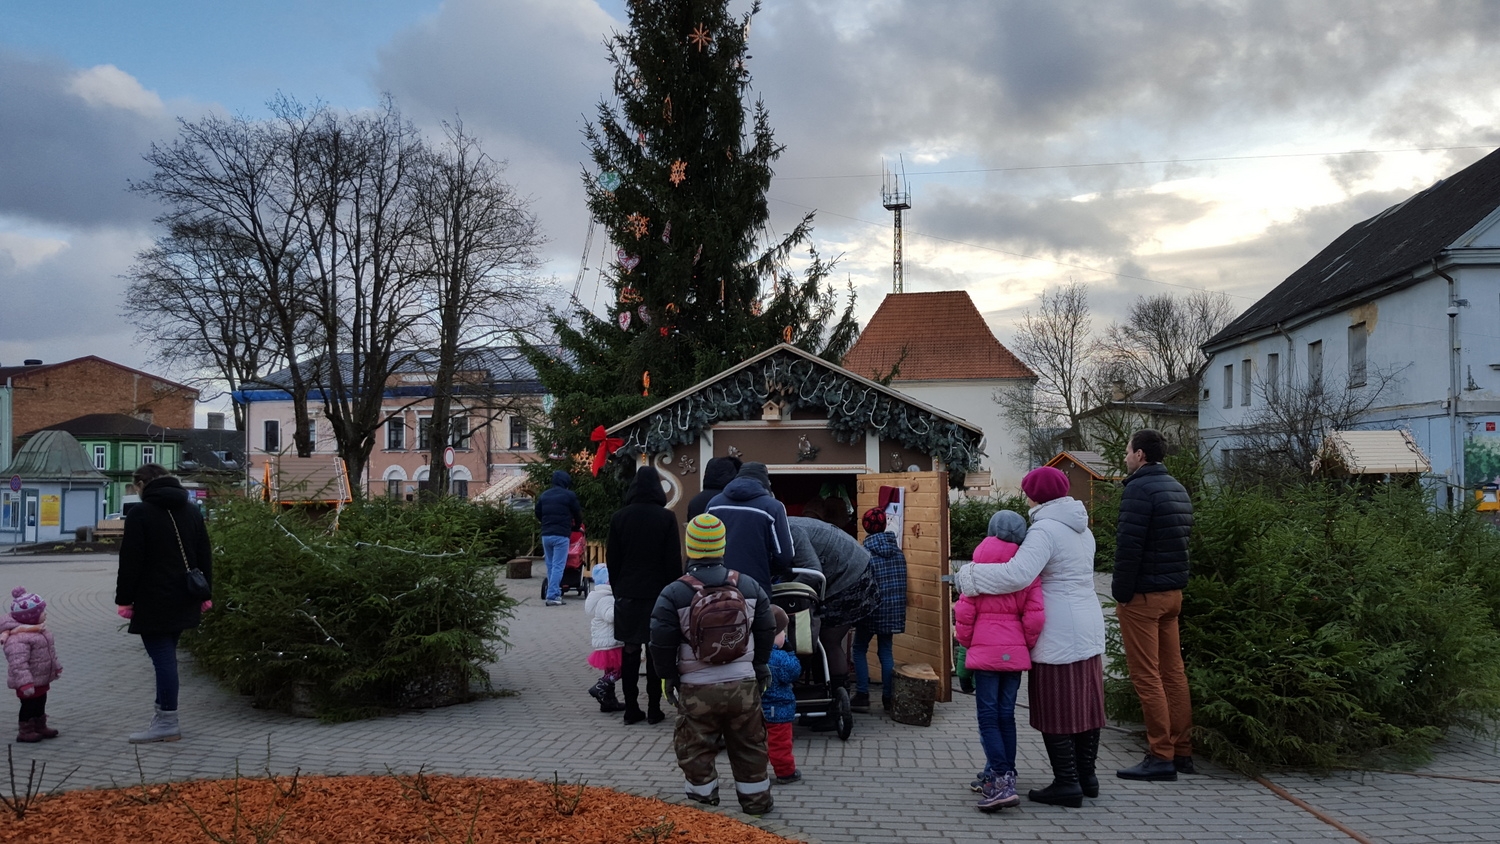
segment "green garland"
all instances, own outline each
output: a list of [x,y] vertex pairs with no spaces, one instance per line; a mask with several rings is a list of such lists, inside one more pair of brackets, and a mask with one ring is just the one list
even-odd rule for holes
[[629,456],[661,453],[675,446],[695,443],[701,432],[717,422],[757,418],[765,402],[772,399],[788,402],[794,408],[826,411],[827,428],[838,442],[857,444],[870,428],[906,447],[939,458],[950,473],[964,474],[978,469],[980,435],[932,413],[909,404],[869,384],[865,384],[796,355],[780,352],[727,378],[689,394],[623,430],[614,433],[626,441],[619,451]]

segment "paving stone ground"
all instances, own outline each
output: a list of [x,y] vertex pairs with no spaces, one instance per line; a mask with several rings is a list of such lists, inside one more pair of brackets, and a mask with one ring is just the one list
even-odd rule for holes
[[[91,555],[50,558],[0,556],[0,586],[23,585],[45,596],[65,675],[53,686],[48,715],[63,737],[37,745],[12,745],[19,766],[46,761],[49,780],[77,767],[67,788],[230,776],[236,771],[290,773],[429,773],[570,780],[678,801],[682,781],[671,751],[671,724],[624,726],[619,715],[601,715],[585,691],[597,675],[585,664],[589,636],[580,598],[554,609],[537,605],[535,580],[521,581],[515,593],[527,598],[510,624],[511,647],[489,671],[496,687],[515,692],[508,697],[333,726],[252,708],[249,701],[184,667],[181,707],[184,740],[136,748],[124,739],[149,721],[153,693],[150,663],[136,638],[123,632],[112,603],[115,558]],[[797,729],[794,748],[805,782],[774,788],[776,809],[759,824],[790,837],[818,842],[1143,841],[1324,842],[1354,839],[1255,782],[1199,761],[1202,774],[1172,783],[1131,783],[1107,775],[1140,759],[1144,743],[1125,725],[1106,730],[1101,742],[1102,795],[1078,811],[1030,804],[989,816],[975,811],[966,785],[982,763],[971,696],[957,695],[951,704],[939,704],[931,727],[902,726],[879,714],[858,717],[850,741]],[[1275,775],[1275,783],[1366,837],[1388,843],[1500,841],[1500,748],[1493,741],[1455,736],[1419,774],[1351,773],[1331,776]],[[1039,735],[1025,726],[1023,710],[1019,762],[1022,789],[1046,784],[1046,759]],[[730,804],[727,763],[720,762]]]

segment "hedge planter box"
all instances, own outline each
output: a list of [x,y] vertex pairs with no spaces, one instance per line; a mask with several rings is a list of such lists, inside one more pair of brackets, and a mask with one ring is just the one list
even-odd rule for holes
[[540,562],[542,558],[534,557],[518,557],[511,560],[507,563],[507,573],[506,575],[508,579],[526,579],[532,576],[531,570],[533,562]]

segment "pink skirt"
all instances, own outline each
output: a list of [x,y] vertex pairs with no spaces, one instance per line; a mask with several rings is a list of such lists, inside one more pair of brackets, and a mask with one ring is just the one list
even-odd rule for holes
[[594,668],[607,673],[618,673],[622,665],[622,648],[611,648],[591,651],[587,663]]

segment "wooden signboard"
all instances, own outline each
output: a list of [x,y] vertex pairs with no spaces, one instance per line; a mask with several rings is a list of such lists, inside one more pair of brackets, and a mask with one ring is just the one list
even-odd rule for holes
[[[897,664],[926,663],[938,676],[937,701],[950,702],[953,652],[953,629],[950,585],[941,578],[949,574],[950,533],[947,472],[863,474],[858,479],[856,512],[860,514],[877,505],[881,486],[902,487],[905,491],[905,522],[901,543],[907,565],[907,604],[905,632],[894,637],[894,657]],[[872,677],[880,675],[873,640],[868,659]]]

